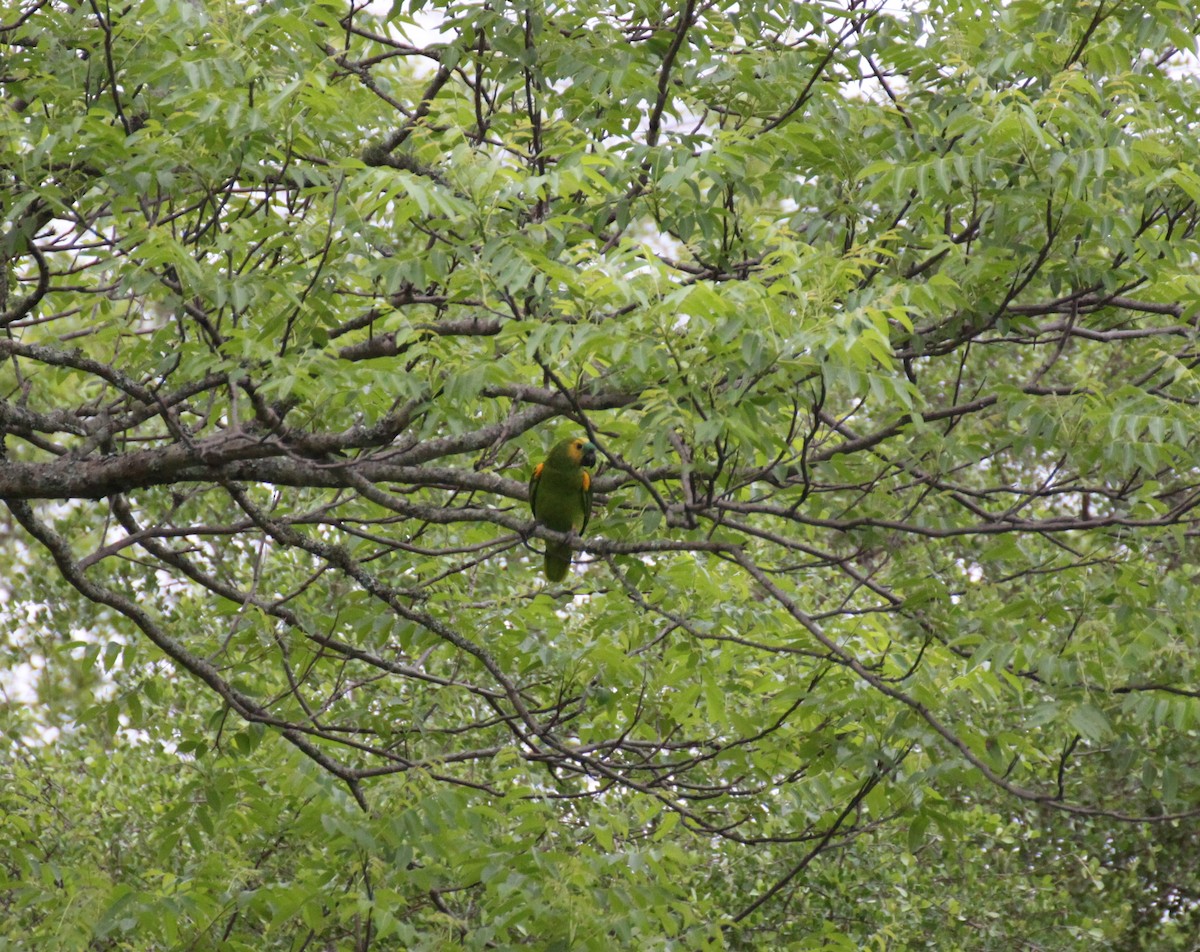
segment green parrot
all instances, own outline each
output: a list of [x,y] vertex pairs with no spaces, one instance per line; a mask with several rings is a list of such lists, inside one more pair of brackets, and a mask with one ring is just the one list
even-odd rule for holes
[[[560,532],[575,531],[581,535],[589,522],[592,500],[591,475],[584,467],[595,465],[596,447],[584,438],[568,438],[557,443],[551,450],[546,460],[535,467],[529,481],[529,499],[534,518],[545,527]],[[565,577],[572,559],[572,549],[564,543],[547,542],[543,569],[549,582],[559,582]]]

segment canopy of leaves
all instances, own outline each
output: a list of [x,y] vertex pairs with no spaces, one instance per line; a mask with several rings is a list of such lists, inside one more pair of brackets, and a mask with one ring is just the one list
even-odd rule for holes
[[[21,0],[0,13],[0,486],[5,522],[0,948],[1080,948],[1186,948],[1200,918],[1200,596],[1200,350],[1200,87],[1195,79],[1197,12],[1189,2],[819,4],[760,0],[343,4]],[[539,552],[556,535],[530,520],[525,482],[551,443],[577,433],[597,444],[596,507],[565,586],[544,583]]]

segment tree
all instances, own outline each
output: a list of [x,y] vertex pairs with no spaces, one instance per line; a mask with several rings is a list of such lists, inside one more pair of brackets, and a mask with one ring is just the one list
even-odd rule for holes
[[[1187,948],[1200,898],[1194,831],[1200,809],[1197,504],[1200,500],[1197,241],[1196,12],[1190,4],[918,4],[638,3],[235,4],[24,1],[0,20],[1,353],[7,665],[5,721],[4,934],[60,948],[902,948]],[[549,445],[577,432],[597,445],[596,506],[584,540],[538,527],[527,512],[526,479]],[[545,585],[538,568],[546,541],[569,541],[578,563],[563,585]]]

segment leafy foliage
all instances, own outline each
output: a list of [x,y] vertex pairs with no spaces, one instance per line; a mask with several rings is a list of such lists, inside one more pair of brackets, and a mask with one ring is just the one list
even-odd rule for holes
[[[1200,434],[1196,24],[1191,4],[968,4],[586,3],[202,4],[173,0],[108,5],[26,0],[0,17],[0,431],[0,497],[7,503],[5,731],[0,934],[53,948],[790,948],[1187,948],[1200,900],[1193,827],[1200,812],[1200,604],[1194,595]],[[525,483],[550,444],[578,432],[599,447],[595,510],[567,585],[544,585],[539,551],[557,535],[529,519]]]

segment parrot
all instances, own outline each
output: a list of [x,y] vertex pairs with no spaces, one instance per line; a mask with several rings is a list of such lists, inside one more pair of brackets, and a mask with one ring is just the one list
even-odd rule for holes
[[[582,533],[588,524],[592,502],[591,474],[583,467],[595,465],[597,447],[585,438],[576,437],[562,440],[551,449],[546,459],[534,468],[529,483],[529,499],[534,518],[545,527],[557,531]],[[544,562],[544,573],[549,582],[559,582],[565,577],[572,559],[572,549],[566,544],[547,541]]]

